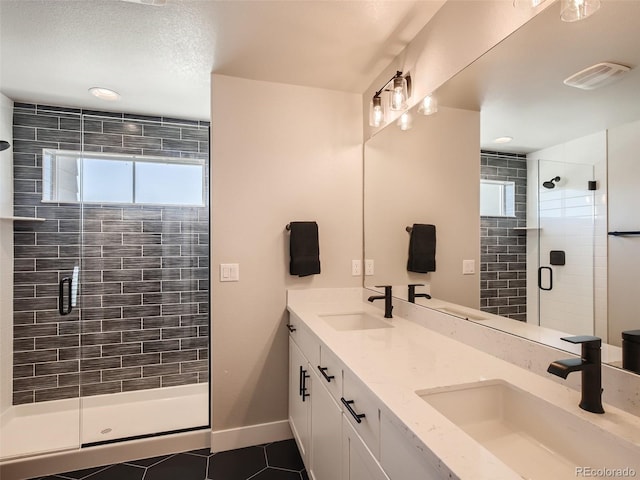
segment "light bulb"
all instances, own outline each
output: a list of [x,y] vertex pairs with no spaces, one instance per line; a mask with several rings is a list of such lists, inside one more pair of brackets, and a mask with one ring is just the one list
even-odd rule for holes
[[410,113],[408,112],[404,112],[400,117],[397,122],[397,124],[402,131],[404,131],[409,130],[412,126],[412,118]]
[[377,127],[381,126],[384,122],[384,111],[382,105],[381,97],[377,96],[374,96],[371,102],[370,107],[370,115],[369,122],[370,126]]
[[406,103],[407,93],[406,80],[402,77],[395,77],[393,80],[393,87],[391,93],[391,101],[390,108],[393,110],[402,110],[407,107]]
[[434,114],[438,111],[438,103],[436,98],[431,95],[427,95],[423,100],[418,108],[418,113],[426,116]]
[[562,0],[561,5],[561,20],[568,22],[575,22],[586,18],[596,12],[600,7],[600,0]]

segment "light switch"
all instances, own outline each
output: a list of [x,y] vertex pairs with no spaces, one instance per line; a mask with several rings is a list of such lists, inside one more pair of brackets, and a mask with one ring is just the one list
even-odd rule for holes
[[239,281],[239,264],[220,264],[220,282],[234,282]]
[[462,270],[463,275],[470,275],[475,274],[475,260],[463,260],[463,266]]

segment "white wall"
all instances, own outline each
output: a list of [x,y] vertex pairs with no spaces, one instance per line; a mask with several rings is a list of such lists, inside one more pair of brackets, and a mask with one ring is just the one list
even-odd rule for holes
[[[351,260],[362,258],[362,138],[361,97],[355,94],[249,80],[213,74],[212,79],[211,199],[212,321],[212,394],[214,431],[287,419],[287,370],[288,366],[286,288],[361,286],[361,277],[351,277]],[[288,275],[289,239],[285,224],[297,220],[315,220],[319,224],[321,275],[301,278]],[[219,263],[240,263],[240,282],[219,283]]]
[[[12,330],[13,326],[13,221],[1,218],[13,216],[13,160],[12,147],[0,153],[0,414],[10,406],[12,401],[12,371],[13,361],[12,352],[13,334]],[[13,101],[0,93],[0,139],[13,143],[12,127],[13,113]]]
[[[364,218],[365,244],[365,258],[375,260],[375,275],[365,277],[365,285],[370,287],[378,285],[404,285],[404,291],[394,291],[394,295],[406,297],[406,285],[410,283],[430,284],[430,293],[435,298],[479,309],[480,293],[479,282],[480,250],[479,243],[480,221],[479,207],[480,147],[480,112],[446,108],[440,108],[437,114],[430,116],[414,115],[413,128],[403,132],[393,124],[368,141],[365,147],[365,214]],[[407,272],[409,236],[405,229],[414,223],[434,224],[436,228],[436,271],[425,274]],[[475,260],[476,275],[462,275],[462,259]]]
[[[640,163],[637,158],[640,147],[640,121],[609,129],[609,143],[608,148],[609,164],[608,168],[609,178],[609,231],[640,231]],[[640,326],[640,318],[638,312],[638,302],[640,298],[640,236],[630,236],[628,237],[609,237],[609,343],[621,346],[621,332],[627,330],[637,330]]]
[[[594,334],[607,340],[607,169],[607,134],[603,131],[533,153],[528,155],[527,226],[541,226],[541,231],[529,231],[527,245],[527,305],[528,321],[536,323],[539,311],[542,317],[540,325],[573,334]],[[549,266],[548,249],[566,251],[567,264],[563,266],[552,266],[554,276],[553,291],[542,293],[543,308],[538,309],[538,297],[537,274],[539,266]],[[538,199],[538,192],[542,182],[559,175],[561,179],[554,189],[540,189],[545,198]],[[591,203],[591,193],[587,191],[587,180],[592,174],[597,181],[598,188],[593,196],[595,203]],[[541,239],[543,256],[539,264],[538,233]],[[537,207],[540,199],[541,225],[537,225]],[[538,160],[544,160],[542,167],[538,171]],[[543,280],[546,285],[546,272]]]

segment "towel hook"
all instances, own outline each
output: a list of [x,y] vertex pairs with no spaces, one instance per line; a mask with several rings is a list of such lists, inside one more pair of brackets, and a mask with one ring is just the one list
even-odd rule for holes
[[413,229],[412,227],[408,226],[404,229],[409,233],[411,233]]
[[286,230],[289,231],[291,230],[291,225],[289,224],[288,223],[285,227]]

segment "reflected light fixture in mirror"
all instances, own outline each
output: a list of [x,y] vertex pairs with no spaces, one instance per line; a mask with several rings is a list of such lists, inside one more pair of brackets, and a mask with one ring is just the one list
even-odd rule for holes
[[120,95],[116,91],[103,87],[93,87],[88,90],[90,94],[100,99],[108,101],[116,101],[120,99]]
[[410,113],[408,112],[404,112],[400,117],[397,122],[398,127],[403,131],[405,131],[411,129],[412,125],[412,117]]
[[512,137],[506,136],[502,136],[504,137],[499,137],[495,139],[494,138],[494,143],[497,144],[503,144],[511,142],[513,139]]
[[421,114],[427,116],[438,112],[438,105],[437,98],[430,94],[425,97],[420,104],[417,111]]
[[585,19],[597,11],[600,7],[600,0],[561,0],[561,20],[565,22],[573,22]]
[[382,101],[381,96],[377,95],[372,98],[370,105],[369,114],[369,125],[375,127],[380,127],[384,122],[384,110],[382,106]]

